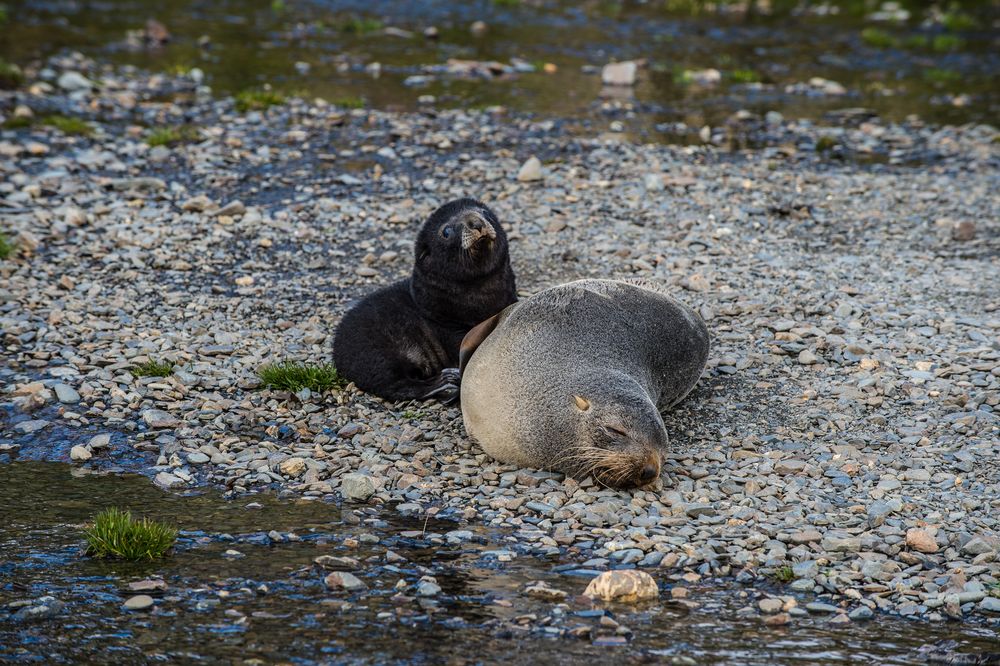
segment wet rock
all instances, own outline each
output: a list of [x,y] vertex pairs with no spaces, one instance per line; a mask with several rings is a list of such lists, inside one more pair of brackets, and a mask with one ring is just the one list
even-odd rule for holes
[[81,397],[79,393],[70,386],[62,383],[58,383],[53,386],[53,388],[59,401],[64,404],[75,404],[80,402]]
[[424,576],[418,581],[416,590],[418,595],[426,597],[436,596],[436,595],[441,593],[442,589],[438,584],[435,578],[431,576]]
[[758,601],[758,606],[763,613],[772,614],[780,612],[784,605],[782,601],[778,599],[768,598]]
[[375,483],[371,476],[359,473],[351,473],[343,476],[341,480],[341,493],[346,500],[363,502],[368,500],[376,491]]
[[789,624],[791,621],[791,616],[787,613],[780,613],[773,615],[764,615],[761,619],[764,624],[770,626],[780,626]]
[[144,579],[144,580],[129,582],[128,587],[129,591],[136,592],[150,592],[154,591],[159,592],[165,591],[168,587],[166,583],[161,579]]
[[292,457],[282,461],[279,465],[279,470],[282,475],[292,477],[294,478],[299,476],[306,470],[306,463],[304,459],[296,457]]
[[70,459],[74,461],[80,461],[78,462],[86,461],[92,458],[92,452],[85,446],[78,445],[72,447],[70,451]]
[[139,594],[129,598],[123,603],[123,607],[127,610],[137,611],[142,610],[146,610],[152,607],[155,602],[151,596],[144,594]]
[[23,421],[15,424],[14,429],[18,432],[24,434],[31,434],[39,431],[45,428],[49,425],[49,421],[43,420],[31,420],[27,421]]
[[568,595],[566,592],[552,587],[544,582],[540,581],[531,584],[526,587],[524,591],[527,595],[548,601],[563,601]]
[[848,615],[849,619],[856,621],[864,621],[872,619],[875,616],[872,610],[865,606],[859,606],[851,611]]
[[94,436],[90,439],[87,445],[90,449],[99,449],[108,447],[110,445],[111,435],[108,433],[103,433]]
[[831,604],[819,602],[810,602],[805,605],[805,607],[809,612],[816,613],[838,613],[842,610],[840,608]]
[[149,409],[142,413],[143,421],[151,428],[157,429],[168,428],[175,428],[181,425],[181,421],[175,418],[165,411],[157,409]]
[[154,483],[159,486],[168,489],[178,486],[185,485],[184,480],[173,474],[166,472],[159,472],[154,479]]
[[608,601],[614,601],[628,603],[650,599],[658,597],[659,591],[655,580],[647,573],[635,570],[617,570],[602,573],[591,581],[585,590],[584,595]]
[[367,589],[367,585],[353,574],[345,571],[338,571],[328,574],[324,579],[325,585],[330,589],[343,589],[351,592],[355,592]]

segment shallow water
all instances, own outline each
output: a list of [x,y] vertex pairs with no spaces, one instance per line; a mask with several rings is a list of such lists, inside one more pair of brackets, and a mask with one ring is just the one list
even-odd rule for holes
[[[118,663],[200,662],[255,663],[571,663],[599,659],[603,663],[646,663],[747,664],[921,664],[930,658],[920,647],[950,639],[950,650],[972,657],[999,649],[996,630],[985,625],[928,624],[881,617],[865,624],[833,625],[824,617],[805,617],[784,628],[765,628],[756,617],[738,614],[757,593],[739,586],[701,583],[688,586],[697,609],[671,603],[665,588],[660,602],[637,607],[609,606],[606,612],[634,633],[624,645],[603,645],[598,613],[577,597],[590,577],[562,563],[520,552],[506,531],[472,528],[471,539],[449,544],[441,535],[457,526],[448,522],[380,518],[373,510],[361,518],[320,501],[281,500],[268,493],[226,502],[213,490],[182,496],[158,491],[143,476],[96,474],[58,463],[16,462],[0,465],[0,501],[4,521],[0,533],[0,662],[29,663],[113,662]],[[114,504],[175,525],[182,530],[174,553],[160,562],[131,564],[85,558],[80,529],[98,510]],[[361,562],[355,572],[369,587],[355,596],[326,590],[313,559],[321,555],[352,556]],[[168,586],[151,612],[123,611],[129,581],[161,577]],[[64,605],[48,619],[18,620],[10,604],[51,595]],[[524,596],[524,584],[539,579],[571,594],[564,606]],[[431,598],[414,598],[412,585],[424,574],[434,574],[443,592]],[[517,552],[512,562],[498,562],[488,551]],[[582,638],[569,637],[567,630],[579,627],[596,628]],[[390,550],[406,559],[387,564],[385,554]],[[405,581],[404,598],[394,597],[399,580]],[[240,551],[240,559],[226,559],[226,550]]]
[[[440,106],[480,107],[498,104],[547,116],[575,119],[592,131],[607,131],[616,121],[630,135],[651,140],[696,141],[698,128],[719,124],[740,108],[760,113],[775,109],[792,118],[820,118],[831,110],[864,106],[893,121],[915,114],[925,120],[944,123],[995,122],[1000,113],[1000,51],[991,24],[997,20],[996,3],[970,3],[960,30],[921,26],[925,13],[915,10],[909,21],[897,24],[873,23],[855,11],[858,3],[834,2],[825,5],[840,10],[837,16],[745,14],[738,12],[692,14],[691,3],[534,1],[514,2],[393,2],[386,0],[206,2],[199,0],[159,3],[142,0],[85,3],[72,0],[8,1],[8,23],[0,28],[0,55],[22,64],[65,48],[79,49],[100,59],[162,71],[204,70],[207,84],[224,93],[266,84],[288,91],[388,109],[416,109],[422,95],[432,95]],[[526,72],[489,80],[428,73],[424,67],[444,64],[450,58],[509,63],[512,57],[537,66],[555,63],[556,73]],[[635,89],[602,90],[599,72],[580,69],[630,57],[649,59]],[[162,48],[128,47],[125,32],[141,28],[150,16],[167,25],[173,39]],[[785,93],[784,87],[814,78],[837,80],[851,92],[843,97]],[[722,82],[707,86],[683,82],[683,70],[719,69]],[[896,46],[871,46],[860,36],[867,27],[896,40]],[[483,36],[473,36],[468,26],[478,19],[490,26]],[[422,33],[428,25],[438,28],[438,39],[426,39]],[[412,35],[386,34],[386,26],[407,31]],[[931,42],[922,47],[904,44],[924,37]],[[946,49],[930,46],[940,36]],[[428,79],[414,86],[414,76]]]

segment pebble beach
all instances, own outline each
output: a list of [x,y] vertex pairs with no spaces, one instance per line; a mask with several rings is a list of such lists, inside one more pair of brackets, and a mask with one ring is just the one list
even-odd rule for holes
[[[368,512],[455,521],[443,542],[460,543],[481,526],[510,529],[509,543],[490,552],[501,562],[525,555],[568,559],[584,571],[637,567],[680,590],[711,578],[773,587],[743,611],[770,624],[788,624],[807,614],[856,623],[883,613],[928,620],[996,623],[1000,609],[1000,142],[993,126],[890,123],[863,113],[843,113],[827,124],[740,113],[690,147],[635,143],[619,133],[581,135],[562,122],[498,109],[401,112],[342,108],[321,100],[290,98],[265,108],[241,109],[188,76],[151,75],[70,55],[53,58],[18,91],[0,91],[3,114],[26,122],[0,130],[0,226],[15,249],[0,265],[0,329],[3,339],[1,453],[140,472],[171,493],[211,485],[235,496],[273,489],[283,496],[342,502],[348,522]],[[642,277],[661,281],[702,314],[713,336],[708,368],[691,396],[664,417],[672,444],[657,485],[628,493],[552,473],[497,464],[464,434],[460,409],[435,403],[387,403],[349,387],[296,394],[263,388],[256,371],[277,361],[330,362],[333,329],[352,301],[409,273],[415,230],[436,206],[459,195],[482,198],[505,223],[521,296],[583,277]],[[80,135],[30,120],[57,113],[85,119],[90,130]],[[151,147],[149,127],[189,127],[184,140]],[[130,370],[148,360],[174,364],[167,377],[136,377]]]

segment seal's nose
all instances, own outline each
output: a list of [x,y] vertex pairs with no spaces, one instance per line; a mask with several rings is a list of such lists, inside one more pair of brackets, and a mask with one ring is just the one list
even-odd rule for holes
[[464,226],[471,231],[479,232],[485,229],[486,223],[479,215],[469,215],[464,218]]
[[639,472],[638,479],[640,485],[646,485],[653,482],[657,477],[659,473],[659,468],[651,463],[646,463]]

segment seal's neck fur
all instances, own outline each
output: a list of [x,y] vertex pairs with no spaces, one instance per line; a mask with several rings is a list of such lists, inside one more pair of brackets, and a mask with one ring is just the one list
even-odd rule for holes
[[472,276],[464,276],[458,279],[437,275],[425,275],[416,270],[409,281],[409,292],[414,303],[423,316],[445,327],[466,330],[492,316],[505,307],[515,300],[512,295],[516,293],[513,273],[505,249],[503,255],[488,272]]

